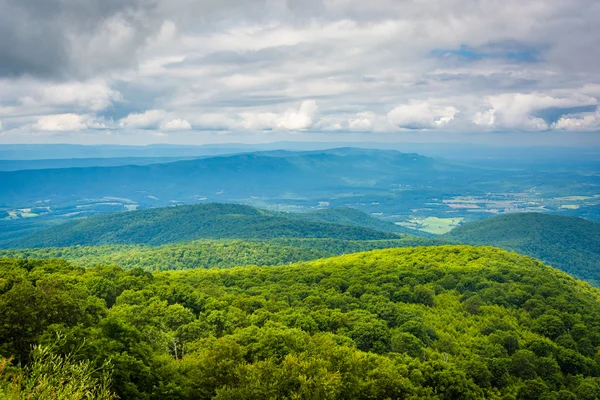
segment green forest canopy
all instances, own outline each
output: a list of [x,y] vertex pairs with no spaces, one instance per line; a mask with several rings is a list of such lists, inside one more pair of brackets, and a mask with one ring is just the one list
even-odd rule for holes
[[[442,246],[425,248],[380,250],[278,267],[257,267],[148,273],[139,268],[125,271],[115,266],[76,267],[63,260],[0,260],[0,354],[26,366],[22,376],[31,377],[29,366],[32,344],[53,349],[64,362],[89,362],[99,370],[94,379],[109,379],[113,391],[123,399],[239,399],[260,398],[369,399],[382,398],[425,399],[596,399],[600,394],[600,367],[597,349],[600,344],[600,308],[599,291],[531,258],[488,247]],[[0,383],[0,394],[8,392],[15,383],[8,378]],[[34,367],[45,361],[34,353]]]
[[541,260],[548,264],[594,284],[600,287],[600,224],[585,220],[580,218],[537,213],[515,213],[491,218],[466,224],[456,228],[447,234],[440,236],[445,240],[474,245],[490,245],[518,252]]
[[229,268],[237,266],[258,265],[278,265],[370,250],[387,248],[440,245],[446,243],[440,240],[408,236],[396,239],[380,240],[303,239],[299,238],[260,240],[250,240],[228,239],[216,240],[204,239],[190,242],[170,244],[158,246],[130,245],[75,246],[68,247],[0,250],[0,257],[48,259],[57,258],[68,260],[75,265],[88,267],[101,264],[115,264],[125,269],[140,268],[150,271],[207,268]]
[[62,224],[36,232],[29,236],[9,243],[6,247],[28,248],[47,247],[59,247],[79,245],[128,244],[141,244],[156,245],[207,238],[269,239],[274,238],[328,238],[352,240],[398,239],[397,234],[362,227],[295,219],[281,213],[274,213],[245,205],[212,203],[148,209],[137,211],[112,213],[82,219]]

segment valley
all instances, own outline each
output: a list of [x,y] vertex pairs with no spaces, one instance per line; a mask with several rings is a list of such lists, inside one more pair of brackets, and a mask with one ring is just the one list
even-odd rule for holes
[[600,392],[600,367],[597,351],[600,345],[600,226],[598,222],[599,183],[589,164],[584,169],[492,168],[391,151],[345,148],[315,151],[271,151],[122,165],[119,160],[83,161],[98,165],[56,168],[1,171],[3,216],[0,220],[0,397],[20,399],[24,394],[59,393],[66,399],[162,399],[292,398],[355,399],[586,399]]
[[[578,168],[566,172],[562,169],[546,170],[536,165],[505,168],[491,168],[393,151],[349,148],[314,151],[257,152],[174,161],[169,159],[157,164],[27,170],[0,172],[0,183],[4,189],[0,194],[0,232],[13,232],[3,237],[20,237],[20,232],[29,232],[56,223],[111,212],[200,203],[239,203],[276,211],[304,212],[333,207],[350,207],[399,225],[433,234],[442,234],[461,223],[482,219],[493,215],[515,212],[546,212],[585,216],[593,220],[597,218],[600,205],[600,179],[591,172],[595,166],[587,161]],[[429,218],[441,219],[431,225]]]
[[0,0],[0,400],[600,400],[600,2],[591,0],[490,1],[304,0]]

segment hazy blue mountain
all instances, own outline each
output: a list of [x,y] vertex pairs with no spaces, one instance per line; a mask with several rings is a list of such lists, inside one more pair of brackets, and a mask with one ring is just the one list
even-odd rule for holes
[[537,258],[552,266],[600,286],[600,224],[574,217],[535,213],[516,213],[491,218],[466,224],[455,229],[440,238],[467,244],[482,245],[490,245],[514,251]]
[[600,147],[580,147],[489,145],[466,143],[419,143],[387,142],[305,142],[281,141],[277,142],[255,144],[231,143],[196,145],[178,145],[160,144],[144,146],[110,145],[33,144],[0,145],[0,160],[23,160],[57,158],[104,158],[127,157],[186,157],[209,156],[258,151],[288,151],[295,152],[320,151],[342,147],[348,147],[379,150],[392,150],[407,153],[416,153],[431,157],[437,157],[471,163],[504,167],[511,165],[528,165],[535,164],[556,165],[565,163],[600,162]]
[[[7,171],[0,172],[0,232],[14,231],[13,221],[26,218],[32,220],[21,223],[35,230],[48,221],[87,217],[102,213],[184,204],[211,202],[248,204],[256,207],[284,211],[305,211],[326,207],[349,207],[371,214],[376,214],[389,222],[398,222],[419,229],[443,232],[445,226],[453,226],[460,222],[485,218],[492,213],[507,210],[568,210],[578,207],[592,207],[600,202],[600,180],[590,167],[574,168],[502,168],[498,166],[476,166],[390,150],[335,148],[337,149],[295,151],[275,150],[208,157],[159,164]],[[431,229],[438,222],[442,228]],[[430,216],[442,219],[431,221]]]
[[111,166],[142,165],[168,163],[190,159],[200,158],[198,157],[119,157],[115,158],[80,158],[58,159],[22,160],[0,160],[0,171],[34,170],[39,169],[68,168],[102,167]]
[[284,195],[288,193],[341,191],[345,188],[389,189],[389,185],[398,182],[417,185],[449,179],[457,173],[466,172],[464,168],[417,155],[394,152],[377,152],[366,150],[349,149],[340,151],[340,155],[331,153],[316,153],[278,157],[253,154],[245,154],[139,166],[73,168],[0,172],[0,183],[4,189],[0,194],[0,204],[20,206],[27,203],[49,199],[54,202],[71,200],[83,197],[126,197],[142,204],[156,205],[156,201],[150,201],[148,196],[157,197],[162,204],[168,204],[171,200],[192,201],[197,197],[210,197],[220,192],[227,200],[247,196]]
[[152,158],[159,157],[173,157],[180,158],[229,154],[252,151],[259,149],[252,145],[238,144],[208,145],[201,146],[179,145],[159,145],[139,146],[117,145],[85,145],[63,144],[24,144],[4,145],[0,144],[0,160],[70,159],[75,158],[113,158],[136,157]]

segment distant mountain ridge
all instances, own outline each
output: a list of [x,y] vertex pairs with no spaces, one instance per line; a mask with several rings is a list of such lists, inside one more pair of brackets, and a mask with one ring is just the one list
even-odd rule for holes
[[[433,182],[446,178],[446,173],[464,172],[468,169],[414,154],[407,154],[398,152],[356,149],[334,149],[326,151],[310,152],[283,156],[249,153],[139,166],[132,165],[109,167],[100,167],[7,171],[0,172],[0,183],[4,190],[0,192],[0,204],[22,207],[26,204],[37,201],[71,201],[78,198],[111,196],[129,198],[141,204],[166,205],[172,200],[191,202],[199,196],[214,197],[217,192],[227,200],[250,196],[282,195],[287,192],[325,192],[333,189],[365,187],[370,188],[387,188],[400,178],[406,184],[420,184],[425,179]],[[158,200],[149,201],[148,196],[152,196]]]
[[397,234],[356,226],[343,225],[334,223],[303,220],[243,205],[212,203],[204,204],[150,209],[138,211],[105,214],[70,222],[36,232],[29,236],[9,243],[6,247],[28,248],[49,247],[59,247],[79,245],[126,244],[144,244],[155,245],[209,238],[267,239],[276,238],[325,238],[355,240],[374,240],[399,238]]
[[47,159],[25,160],[4,160],[0,159],[0,171],[38,170],[39,169],[74,168],[105,167],[114,167],[128,165],[139,165],[162,164],[185,160],[195,159],[203,157],[200,156],[196,157],[127,157],[105,158],[91,158]]
[[456,228],[439,238],[466,244],[495,246],[537,258],[550,265],[600,286],[600,224],[575,217],[536,213],[514,213],[469,223]]

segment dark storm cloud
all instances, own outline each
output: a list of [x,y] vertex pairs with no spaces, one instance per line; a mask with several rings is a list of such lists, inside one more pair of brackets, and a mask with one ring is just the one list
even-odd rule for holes
[[129,40],[135,45],[141,44],[149,33],[154,20],[150,17],[156,6],[155,1],[129,0],[0,0],[0,76],[15,76],[28,75],[53,78],[65,78],[86,73],[90,74],[95,73],[100,69],[114,66],[127,65],[133,61],[136,52],[121,53],[119,59],[107,60],[85,59],[86,66],[72,53],[78,48],[86,45],[86,41],[92,41],[111,19],[116,19],[130,28],[130,33],[134,36]]

